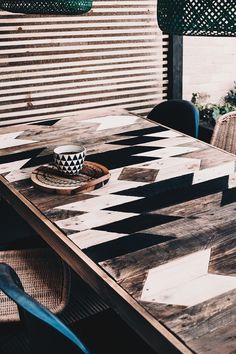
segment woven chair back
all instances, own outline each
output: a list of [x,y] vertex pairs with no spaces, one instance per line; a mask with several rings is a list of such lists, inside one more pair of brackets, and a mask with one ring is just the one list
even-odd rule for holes
[[231,153],[236,154],[236,111],[234,111],[223,115],[218,119],[216,124],[214,128],[213,134],[211,140],[211,144],[226,151]]
[[[8,263],[13,268],[14,268],[21,279],[24,289],[34,298],[55,314],[60,313],[66,306],[69,300],[70,288],[70,271],[68,266],[49,248],[36,248],[34,249],[0,251],[0,262]],[[0,291],[0,322],[14,322],[20,320],[17,305]]]

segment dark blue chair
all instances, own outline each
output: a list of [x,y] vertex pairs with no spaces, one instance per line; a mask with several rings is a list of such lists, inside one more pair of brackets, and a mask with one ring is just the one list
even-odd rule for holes
[[172,100],[164,101],[154,107],[150,113],[148,114],[147,118],[156,122],[164,125],[196,138],[198,137],[199,123],[199,112],[194,104],[186,100],[180,100]]
[[[17,304],[22,324],[26,327],[27,331],[28,347],[24,353],[35,354],[119,354],[128,354],[132,353],[139,354],[156,354],[118,315],[109,309],[85,319],[81,320],[72,327],[73,331],[67,326],[63,322],[35,300],[25,293],[20,280],[16,273],[10,266],[5,263],[0,263],[0,289]],[[15,351],[10,353],[13,354],[23,353],[18,344]],[[6,352],[0,347],[0,354],[9,353],[8,348]]]

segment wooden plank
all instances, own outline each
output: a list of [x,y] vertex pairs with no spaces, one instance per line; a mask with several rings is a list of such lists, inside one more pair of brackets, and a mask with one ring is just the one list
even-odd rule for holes
[[[152,62],[145,62],[146,65],[144,69],[144,63],[138,62],[140,63],[121,63],[109,65],[109,64],[105,65],[101,65],[98,69],[90,66],[86,66],[86,73],[90,71],[94,71],[94,74],[90,75],[85,75],[81,74],[82,77],[93,77],[95,74],[95,72],[104,72],[104,76],[106,70],[113,72],[120,70],[124,71],[128,68],[130,70],[130,74],[132,74],[132,71],[137,69],[140,70],[141,68],[145,71],[147,67],[153,70],[154,67],[156,73],[161,73],[166,71],[166,69],[162,67],[161,62],[159,66]],[[39,76],[61,75],[63,80],[64,79],[63,75],[72,74],[76,77],[77,72],[83,70],[83,67],[79,67],[75,68],[69,68],[39,71],[35,73],[25,72],[16,73],[12,74],[8,74],[2,75],[2,83],[7,84],[9,79],[16,79],[29,78],[27,77],[33,78]],[[20,84],[28,83],[22,80]],[[11,85],[14,85],[15,83],[10,82]],[[68,79],[68,76],[64,77]],[[37,80],[36,81],[37,84]]]
[[223,354],[231,353],[231,354],[235,352],[235,340],[234,342],[235,334],[235,320],[230,316],[232,321],[228,320],[227,323],[222,322],[219,328],[213,331],[210,324],[209,325],[208,331],[207,335],[202,336],[191,341],[190,344],[195,350],[195,352],[204,353],[209,353],[214,347],[214,354],[220,354],[225,353]]
[[[45,99],[41,102],[37,102],[37,107],[41,106],[42,105],[48,105],[53,104],[71,102],[69,103],[78,102],[78,99],[77,94],[75,97],[69,96],[71,97],[64,97],[48,99]],[[89,97],[87,93],[80,95],[80,99],[81,103],[82,101],[87,99],[92,100],[106,98],[107,102],[110,97],[112,97],[116,95],[116,94],[115,90],[109,92],[109,95],[107,92],[103,93],[102,92],[98,93],[92,93],[94,94],[89,93]],[[16,108],[21,108],[27,106],[29,106],[29,102],[28,104],[24,103],[12,103],[8,105],[0,105],[0,111],[3,111],[7,109],[11,109],[12,110]],[[135,95],[140,93],[140,90],[136,89],[137,90],[133,89],[134,90],[123,90],[122,94],[124,95],[135,96]],[[148,93],[150,93],[151,89],[149,87],[145,89],[142,88],[141,91],[143,94]],[[152,90],[154,94],[155,92],[155,88],[154,86]],[[34,105],[34,101],[30,100],[31,104]]]
[[[109,80],[103,80],[101,84],[101,88],[100,92],[108,91],[110,92],[120,88],[127,89],[136,88],[143,89],[143,87],[152,86],[152,81],[143,81],[131,82],[125,83],[128,80],[124,80],[124,83],[118,83],[114,82],[108,79]],[[75,94],[77,95],[82,93],[84,94],[97,92],[97,85],[88,86],[88,83],[83,83],[83,86],[81,83],[80,88],[70,89],[72,88],[66,89],[66,94],[69,95]],[[59,87],[54,85],[50,85],[49,90],[51,94],[50,97],[57,96],[61,96],[61,90],[57,88]],[[27,94],[17,94],[13,97],[8,97],[4,99],[4,102],[10,101],[13,102],[17,100],[24,100]],[[32,92],[29,99],[33,100],[40,97],[43,98],[46,94],[45,92],[41,92],[36,90],[36,92]],[[63,88],[70,87],[70,84],[66,84]],[[105,87],[102,87],[102,83],[103,85]],[[12,89],[12,93],[13,91],[15,89]],[[51,86],[51,91],[50,89]]]
[[[44,31],[38,32],[33,32],[29,33],[25,32],[15,33],[14,36],[15,39],[24,38],[38,38],[38,37],[42,38],[47,37],[45,38],[60,37],[60,38],[67,37],[75,36],[77,37],[81,37],[86,34],[86,36],[92,36],[97,35],[97,31],[95,30],[88,30],[87,29],[85,33],[79,33],[76,31],[65,31],[65,30],[61,33],[57,31],[51,32],[42,32]],[[124,34],[129,35],[134,35],[134,36],[138,34],[142,35],[150,33],[153,33],[153,28],[149,28],[145,29],[145,27],[140,27],[142,28],[133,28],[129,29],[125,28],[117,29],[101,29],[100,27],[100,34],[103,35],[117,35],[117,38],[120,39],[120,35]],[[9,34],[1,34],[1,40],[5,39],[9,40]],[[14,45],[18,44],[22,44],[22,42],[16,41],[15,41]],[[13,45],[12,40],[9,44]],[[4,43],[8,43],[3,41],[0,43]]]
[[[1,96],[5,93],[9,95],[14,93],[16,94],[25,92],[27,93],[36,92],[43,92],[41,93],[43,96],[45,90],[46,96],[48,91],[53,92],[57,90],[62,91],[60,90],[74,88],[78,88],[78,84],[75,80],[75,86],[71,87],[71,82],[62,82],[51,84],[47,84],[43,87],[39,85],[33,85],[29,86],[12,88],[8,89],[4,89],[0,90]],[[139,82],[141,83],[148,79],[147,78],[146,75],[142,75],[135,77],[129,77],[125,76],[123,77],[119,77],[119,83],[117,83],[117,78],[110,77],[106,79],[106,78],[102,77],[97,83],[93,81],[81,81],[79,86],[84,88],[91,87],[97,87],[97,84],[102,85],[106,87],[110,84],[112,85],[116,84],[121,85],[125,83],[129,82],[132,88],[132,83]],[[156,85],[155,77],[148,77],[150,84],[161,88],[166,83],[166,79],[163,84]],[[10,97],[14,101],[15,96],[11,95]]]
[[[132,3],[121,0],[110,0],[109,2],[99,1],[94,2],[92,11],[81,16],[37,16],[0,12],[1,23],[0,30],[2,34],[0,44],[1,49],[0,62],[2,69],[2,80],[0,86],[1,103],[0,108],[0,125],[11,124],[36,120],[66,116],[69,112],[73,114],[82,109],[120,105],[128,108],[132,111],[142,110],[144,115],[153,106],[166,97],[167,77],[166,65],[167,61],[167,48],[168,36],[161,33],[156,24],[156,2],[152,0],[143,2],[136,0]],[[102,86],[103,90],[99,89],[99,93],[94,89]],[[53,112],[51,104],[56,108]]]
[[[101,59],[97,58],[95,60],[86,58],[85,60],[81,59],[73,61],[65,62],[65,58],[61,56],[61,61],[56,63],[48,63],[44,62],[43,64],[39,64],[17,65],[15,67],[15,71],[21,71],[25,70],[26,72],[33,69],[39,69],[37,70],[43,69],[70,67],[82,67],[88,65],[98,65],[102,63],[103,65],[106,64],[110,64],[111,61],[110,58],[105,59],[105,58]],[[156,61],[156,55],[150,55],[146,58],[142,56],[137,58],[129,57],[121,57],[121,56],[113,59],[113,63],[127,63],[132,62],[137,63],[143,60],[145,62],[149,62]],[[2,67],[1,70],[3,75],[8,72],[11,71],[9,67]],[[160,64],[158,65],[161,65],[162,61],[160,59]]]
[[[37,114],[46,113],[54,113],[70,111],[76,109],[87,109],[94,106],[94,102],[89,102],[87,103],[71,104],[70,106],[46,107],[48,108],[35,109],[33,113]],[[100,102],[96,102],[96,107],[100,107],[108,105],[113,105],[128,102],[140,102],[140,97],[124,97],[126,98],[121,98],[117,99],[115,98],[110,100],[106,99],[105,98],[105,103],[101,101]],[[33,111],[20,111],[22,112],[17,112],[17,116],[20,117],[20,116],[24,116],[24,117],[32,115],[32,112]],[[6,114],[4,113],[0,114],[0,119],[6,117],[14,117],[16,116],[16,112],[15,112],[10,112]],[[156,94],[154,92],[153,94],[147,95],[143,100],[147,101],[147,100],[156,98]]]
[[[63,115],[63,117],[76,117],[80,114],[80,110],[76,109],[74,112],[72,109],[72,111],[60,113],[53,115],[51,114],[35,115],[28,117],[30,118],[24,117],[21,119],[18,118],[9,120],[7,117],[5,120],[0,120],[0,125],[5,125],[10,123],[14,125],[19,123],[34,122],[34,121],[38,122],[49,119],[61,119]],[[134,113],[141,107],[153,107],[156,103],[157,102],[156,98],[153,100],[146,100],[144,99],[137,102],[131,103],[127,103],[121,104],[120,102],[117,106],[121,108],[128,108]],[[97,111],[98,107],[90,107],[91,110]],[[147,109],[147,112],[149,112],[149,109]],[[114,104],[114,108],[116,107]],[[161,99],[158,100],[161,101]]]
[[[43,17],[43,22],[50,23],[59,22],[71,22],[69,23],[78,22],[92,22],[96,23],[98,21],[111,20],[111,15],[113,20],[117,21],[118,20],[129,20],[130,16],[129,14],[125,15],[124,14],[120,15],[114,15],[111,10],[111,14],[102,14],[101,12],[101,16],[96,16],[92,17],[93,13],[91,13],[86,16],[73,16],[73,21],[70,16],[66,17],[62,16],[59,16],[59,20],[58,21],[58,17]],[[9,24],[9,18],[14,19],[17,24],[24,23],[40,23],[42,22],[42,18],[41,17],[33,16],[28,17],[26,16],[22,16],[21,14],[17,15],[13,15],[10,13],[6,16],[6,12],[2,13],[0,11],[0,15],[2,15],[3,16],[1,22],[3,24]],[[145,13],[145,17],[144,19],[144,14],[136,14],[135,17],[136,20],[140,20],[144,21],[144,23],[149,21],[150,20],[154,21],[153,20],[153,14],[151,14]]]
[[[225,239],[227,232],[232,232],[232,228],[236,228],[232,219],[232,214],[234,213],[235,203],[222,207],[220,207],[212,212],[212,210],[206,211],[193,219],[181,219],[173,222],[155,227],[145,230],[145,233],[154,235],[157,234],[163,237],[170,236],[175,239],[162,244],[153,246],[146,250],[141,250],[134,253],[129,258],[129,255],[122,256],[112,260],[104,262],[102,265],[112,276],[124,285],[126,278],[139,274],[143,274],[150,268],[152,268],[166,262],[172,258],[184,256],[186,251],[190,252],[194,252],[199,249],[215,246],[220,243]],[[122,270],[117,271],[116,264],[119,265],[121,261],[125,264]],[[200,214],[201,206],[201,202],[198,206]],[[198,202],[196,198],[192,203]],[[222,218],[222,213],[224,214],[224,218]],[[147,263],[147,257],[149,260]]]
[[[204,353],[209,330],[216,333],[222,325],[231,325],[235,318],[236,269],[235,264],[236,240],[235,209],[236,205],[235,156],[223,152],[197,140],[133,115],[123,110],[109,107],[83,112],[77,116],[67,116],[51,126],[25,125],[2,129],[0,139],[2,167],[5,177],[0,178],[0,192],[32,225],[63,257],[67,257],[76,271],[82,273],[98,292],[104,291],[111,303],[131,325],[137,328],[157,351],[170,353],[163,343],[160,348],[159,333],[151,330],[160,323],[184,345],[176,350]],[[111,173],[109,183],[103,188],[88,192],[82,196],[58,196],[54,198],[32,187],[29,179],[32,170],[36,166],[50,161],[54,145],[69,142],[79,142],[86,146],[89,160],[107,165]],[[224,348],[224,353],[229,354],[236,337],[231,337],[227,347],[219,337],[219,348]],[[209,344],[207,351],[213,354],[215,347]],[[17,163],[20,170],[9,172]],[[6,165],[9,158],[13,165]],[[81,264],[80,251],[84,256]],[[78,124],[81,128],[78,138]],[[88,256],[90,263],[85,265]],[[43,145],[48,147],[42,151]]]
[[[59,29],[67,30],[70,29],[74,29],[78,28],[82,31],[86,31],[90,28],[110,28],[111,31],[117,27],[121,29],[124,27],[127,28],[135,26],[138,30],[138,27],[147,28],[145,25],[147,21],[144,18],[139,21],[135,19],[131,19],[124,23],[122,21],[118,22],[109,22],[109,21],[93,23],[90,22],[86,23],[80,23],[74,22],[70,23],[58,22],[51,24],[44,24],[44,27],[35,23],[29,26],[24,24],[20,27],[16,25],[13,26],[9,25],[6,27],[0,27],[0,32],[14,32],[18,33],[22,31],[24,32],[29,31],[29,33],[35,33],[32,31],[41,31],[42,34],[44,30],[56,31]],[[156,21],[149,21],[150,26],[156,27]]]
[[[51,223],[26,199],[18,192],[12,188],[2,176],[0,176],[0,188],[1,196],[12,205],[17,212],[24,218],[30,221],[31,226],[62,258],[66,260],[71,267],[91,286],[120,312],[129,325],[131,325],[142,338],[148,339],[148,343],[153,349],[161,352],[190,354],[192,352],[159,323],[153,320],[151,316],[144,310],[98,266],[93,262],[70,240],[56,227]],[[149,323],[145,325],[145,334],[142,321]]]
[[[156,48],[148,47],[142,48],[127,48],[123,47],[116,51],[116,50],[109,51],[105,50],[99,50],[99,54],[93,51],[86,52],[80,51],[76,53],[71,53],[63,52],[59,54],[55,53],[54,56],[54,60],[59,60],[63,62],[67,60],[74,61],[78,60],[78,53],[82,61],[91,59],[100,59],[100,57],[105,57],[110,59],[114,57],[119,58],[125,57],[126,58],[130,56],[134,59],[137,56],[138,59],[142,58],[147,59],[147,56],[152,55],[156,52]],[[14,57],[11,56],[6,59],[6,57],[0,58],[0,63],[4,64],[9,63],[19,63],[19,65],[27,65],[27,62],[33,63],[37,62],[42,63],[48,63],[52,62],[51,60],[51,56],[46,54],[34,56],[29,55],[26,52],[26,55]],[[166,53],[163,54],[163,59],[166,59]],[[156,56],[156,58],[160,58],[160,56]]]

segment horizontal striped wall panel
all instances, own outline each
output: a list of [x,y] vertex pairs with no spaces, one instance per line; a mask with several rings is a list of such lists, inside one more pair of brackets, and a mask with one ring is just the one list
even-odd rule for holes
[[45,16],[16,14],[0,11],[0,65],[1,69],[0,92],[0,125],[11,124],[57,118],[68,116],[75,116],[80,110],[100,107],[117,106],[125,108],[137,114],[146,115],[154,105],[166,98],[167,82],[167,54],[168,36],[162,34],[157,27],[156,16],[156,0],[136,0],[130,1],[120,0],[102,1],[94,0],[92,10],[86,14],[78,16]]

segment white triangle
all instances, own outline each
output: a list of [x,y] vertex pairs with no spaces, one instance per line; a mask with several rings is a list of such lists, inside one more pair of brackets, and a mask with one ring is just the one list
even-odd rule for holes
[[26,159],[18,161],[17,161],[6,163],[0,165],[0,173],[4,173],[16,170],[18,170],[27,163],[30,159]]
[[[139,117],[137,117],[130,115],[122,115],[120,116],[107,116],[95,118],[87,120],[86,120],[86,123],[95,123],[99,124],[97,131],[102,130],[108,129],[121,127],[134,124],[138,118]],[[85,122],[85,121],[81,121],[84,122]]]
[[23,133],[25,132],[23,131],[19,131],[14,133],[1,134],[0,137],[0,149],[5,148],[22,145],[28,144],[36,142],[37,141],[30,140],[16,139],[17,137]]

